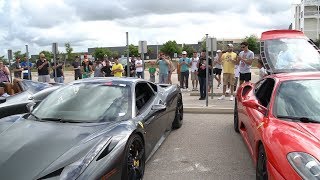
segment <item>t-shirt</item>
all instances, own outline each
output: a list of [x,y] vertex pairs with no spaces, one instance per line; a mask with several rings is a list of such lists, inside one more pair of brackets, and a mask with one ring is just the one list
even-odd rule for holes
[[[53,69],[53,76],[56,77],[62,77],[63,75],[62,64],[58,64],[57,62],[56,66],[57,64],[57,68],[55,69]],[[51,63],[52,68],[54,65],[54,63]],[[57,72],[57,76],[55,76],[55,72]]]
[[[200,58],[198,65],[198,75],[199,77],[203,77],[206,78],[206,58]],[[212,61],[211,58],[208,58],[208,62],[209,60],[208,65],[212,66],[210,65],[212,65]],[[210,76],[211,72],[211,68],[208,68],[209,74]]]
[[235,65],[235,67],[234,71],[235,77],[239,77],[240,75],[240,69],[239,65]]
[[263,77],[267,75],[267,73],[264,67],[263,67],[259,69],[259,79],[260,81]]
[[160,60],[158,61],[159,67],[159,72],[160,74],[164,74],[165,75],[169,73],[169,66],[168,68],[169,65],[164,61],[166,60]]
[[[188,58],[182,58],[180,59],[179,60],[180,68],[180,72],[184,72],[189,71],[189,66],[188,66],[191,62],[192,61]],[[186,64],[181,64],[182,62],[186,62]]]
[[[117,69],[121,69],[123,72],[123,68],[122,64],[118,63],[120,64],[114,64],[112,67],[112,71]],[[118,72],[114,73],[114,76],[117,77],[122,77],[122,72]]]
[[155,74],[156,70],[156,68],[154,67],[150,67],[149,70],[150,75],[151,74]]
[[199,71],[198,70],[198,65],[199,59],[197,56],[196,58],[192,57],[193,58],[190,58],[192,64],[191,65],[191,72]]
[[111,71],[112,73],[111,68],[113,67],[109,66],[103,66],[101,70],[102,71],[105,73],[105,77],[111,77],[112,76]]
[[[49,75],[49,61],[47,64],[42,67],[42,69],[38,69],[38,75]],[[43,63],[47,62],[47,60],[41,61],[43,60],[38,60],[36,66],[37,64],[37,68],[43,64]]]
[[[21,63],[21,67],[24,68],[23,74],[24,78],[26,76],[28,76],[28,65],[27,67],[28,62],[24,61],[22,62]],[[32,67],[32,63],[30,61],[29,63],[29,67],[31,68]],[[30,70],[29,68],[29,71],[31,74]]]
[[[240,73],[250,73],[251,71],[251,65],[249,65],[244,62],[240,61],[239,65],[240,71]],[[250,50],[246,51],[248,52],[242,51],[239,53],[239,56],[246,59],[250,59],[253,60],[254,58],[254,53]]]
[[[21,78],[22,71],[20,70],[18,71],[14,71],[14,77],[17,78]],[[16,62],[14,63],[12,64],[14,65],[12,65],[14,69],[21,69],[21,64]]]
[[75,68],[79,68],[77,69],[74,70],[76,74],[80,74],[81,73],[80,62],[76,61],[72,63],[72,66]]
[[220,69],[222,69],[222,65],[216,62],[218,62],[219,55],[217,54],[214,59],[215,63],[216,61],[215,68]]
[[137,65],[142,65],[143,64],[142,60],[136,60],[135,62],[136,72],[142,72],[143,71],[143,67],[137,67]]
[[238,55],[234,52],[227,52],[223,54],[221,58],[223,69],[223,73],[227,73],[234,74],[235,64],[237,56]]

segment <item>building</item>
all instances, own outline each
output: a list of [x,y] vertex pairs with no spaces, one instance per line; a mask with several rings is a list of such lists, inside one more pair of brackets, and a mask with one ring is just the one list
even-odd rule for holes
[[315,41],[320,38],[319,36],[320,32],[319,28],[320,8],[320,1],[318,0],[301,0],[301,4],[294,5],[294,18],[293,29],[298,30],[300,30],[306,34],[306,36]]

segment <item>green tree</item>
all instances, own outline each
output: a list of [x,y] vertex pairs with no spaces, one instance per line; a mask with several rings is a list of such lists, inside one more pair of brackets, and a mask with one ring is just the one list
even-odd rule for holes
[[151,47],[148,47],[147,50],[147,54],[150,56],[154,51],[155,50]]
[[65,48],[67,57],[67,61],[69,61],[69,62],[74,60],[73,52],[72,54],[73,49],[70,44],[69,42],[67,43],[65,43]]
[[170,56],[171,60],[174,56],[174,53],[176,53],[180,54],[182,51],[181,45],[180,47],[176,42],[177,41],[168,41],[162,45],[160,49],[160,51]]
[[256,54],[259,54],[260,52],[260,43],[259,38],[255,35],[249,35],[251,36],[247,36],[244,40],[248,43],[248,48]]
[[23,59],[23,57],[27,56],[26,55],[26,53],[21,54],[23,53],[20,51],[15,51],[17,52],[13,52],[13,54],[14,58],[18,58],[16,57]]
[[187,52],[187,56],[190,57],[192,57],[193,53],[194,51],[195,53],[195,50],[192,46],[184,44],[183,45],[182,51],[186,51]]
[[[133,56],[137,57],[139,55],[138,46],[133,46],[135,45],[131,44],[129,46],[129,55],[130,57]],[[126,57],[127,54],[127,49],[124,51]]]
[[45,56],[47,60],[49,60],[53,59],[53,53],[49,51],[44,50],[39,53],[39,54],[43,53]]
[[112,54],[112,53],[109,49],[105,48],[95,48],[94,55],[95,58],[98,59],[102,60],[106,54],[109,58]]
[[119,57],[119,52],[117,51],[113,51],[111,55],[111,57],[113,57],[114,58]]

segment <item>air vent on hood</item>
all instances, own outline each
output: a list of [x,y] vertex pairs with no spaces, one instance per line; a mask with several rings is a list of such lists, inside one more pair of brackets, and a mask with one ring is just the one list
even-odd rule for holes
[[43,180],[55,177],[59,177],[62,172],[64,168],[61,168],[43,177],[38,179],[39,180]]

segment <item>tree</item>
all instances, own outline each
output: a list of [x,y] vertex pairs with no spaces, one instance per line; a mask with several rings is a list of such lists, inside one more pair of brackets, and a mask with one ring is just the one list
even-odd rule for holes
[[73,49],[70,44],[69,42],[67,43],[65,43],[65,48],[67,56],[67,61],[73,61],[74,57],[72,53]]
[[248,48],[256,54],[259,54],[260,52],[260,45],[259,38],[255,35],[249,35],[251,36],[247,36],[245,39],[245,40],[248,44]]
[[151,47],[148,47],[147,50],[147,54],[150,56],[154,51],[155,50]]
[[26,55],[26,53],[22,54],[22,52],[20,51],[15,51],[17,52],[13,52],[14,58],[21,58],[21,59],[25,57]]
[[112,53],[109,49],[105,48],[95,48],[94,56],[97,60],[98,59],[102,60],[106,54],[109,58],[110,57]]
[[[138,46],[133,46],[135,45],[131,44],[129,46],[129,55],[130,57],[134,56],[137,57],[139,55]],[[123,52],[125,52],[125,57],[127,54],[127,49]]]
[[117,51],[113,51],[111,57],[115,58],[118,57],[119,57],[119,52]]
[[171,60],[174,56],[174,53],[176,53],[180,54],[182,52],[182,48],[175,42],[177,41],[166,41],[168,42],[164,43],[160,49],[160,51],[170,56]]
[[187,52],[187,56],[190,57],[192,57],[193,53],[194,51],[195,53],[195,50],[192,46],[184,44],[183,45],[182,51],[186,51]]

